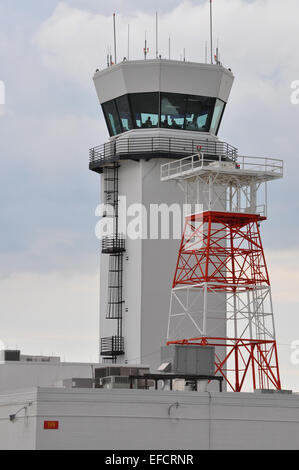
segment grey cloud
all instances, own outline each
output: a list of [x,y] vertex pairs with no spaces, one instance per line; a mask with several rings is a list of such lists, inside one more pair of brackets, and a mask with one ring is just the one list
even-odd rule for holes
[[[93,55],[83,69],[81,56],[74,70],[82,69],[82,80],[78,81],[63,69],[48,68],[43,60],[42,52],[32,40],[38,30],[53,13],[59,2],[55,0],[2,0],[0,6],[0,78],[6,81],[8,102],[6,115],[0,117],[0,148],[1,160],[0,183],[0,242],[1,338],[14,347],[16,342],[29,352],[35,353],[56,351],[68,355],[68,359],[89,360],[87,351],[92,351],[97,357],[98,285],[97,272],[99,245],[94,233],[95,222],[94,210],[99,198],[99,178],[88,171],[88,148],[107,140],[107,135],[90,78],[102,53],[97,49],[98,41],[91,42],[88,46]],[[280,157],[286,160],[286,179],[282,182],[273,183],[270,188],[269,221],[262,226],[265,247],[274,249],[287,248],[292,256],[298,255],[290,249],[298,246],[298,167],[296,151],[299,108],[289,103],[289,87],[292,80],[299,79],[297,55],[297,15],[290,16],[285,22],[271,16],[273,0],[268,3],[268,22],[261,23],[255,15],[250,36],[246,37],[246,28],[236,21],[233,29],[230,22],[216,16],[222,4],[215,9],[215,19],[224,59],[235,70],[236,82],[226,113],[220,137],[239,147],[242,153]],[[69,0],[64,4],[108,16],[114,11],[133,18],[137,10],[154,15],[155,10],[166,13],[181,4],[180,0],[132,1]],[[192,37],[188,45],[188,54],[198,57],[202,54],[197,19],[190,18]],[[178,54],[187,38],[189,29],[179,21],[170,28],[177,40]],[[259,90],[259,77],[271,83],[271,100],[263,99],[263,90]],[[278,304],[278,312],[283,319],[286,310],[296,312],[297,305],[284,303]],[[275,35],[278,39],[274,47],[270,44],[275,39],[267,25],[272,17],[276,22]],[[71,43],[68,57],[62,56],[62,62],[68,59],[73,60],[80,51]],[[200,19],[201,27],[206,28],[206,20]],[[276,264],[281,265],[285,259],[283,255]],[[75,35],[82,39],[82,30]],[[203,3],[193,1],[194,6]],[[273,265],[274,276],[277,267]]]

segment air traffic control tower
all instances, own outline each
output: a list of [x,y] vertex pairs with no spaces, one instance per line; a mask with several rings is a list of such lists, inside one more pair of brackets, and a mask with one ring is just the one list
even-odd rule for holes
[[[180,239],[152,239],[149,225],[146,236],[146,223],[143,217],[143,237],[136,239],[130,234],[124,233],[123,219],[127,213],[129,223],[139,215],[137,204],[142,204],[149,211],[151,204],[183,204],[186,198],[178,185],[167,185],[160,181],[160,164],[196,154],[199,148],[212,155],[225,155],[229,158],[236,156],[236,149],[218,140],[218,133],[234,79],[232,72],[222,66],[161,59],[137,61],[126,61],[96,72],[94,81],[99,101],[103,111],[110,136],[108,142],[90,150],[90,169],[101,175],[102,203],[109,204],[109,210],[103,210],[102,217],[111,217],[113,207],[113,232],[102,239],[100,267],[100,353],[103,362],[122,363],[146,363],[155,369],[160,363],[160,348],[166,341],[170,291]],[[217,330],[212,333],[224,337],[226,325],[224,310],[221,315],[223,322],[217,322]],[[120,202],[126,196],[126,210]],[[222,304],[225,311],[225,297]]]

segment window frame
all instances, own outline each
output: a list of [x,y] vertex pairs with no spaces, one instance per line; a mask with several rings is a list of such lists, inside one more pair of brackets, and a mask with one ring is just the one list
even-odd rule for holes
[[222,121],[223,117],[226,107],[227,103],[220,99],[221,98],[216,98],[215,104],[215,108],[216,106],[217,99],[222,102],[224,103],[223,109],[222,112],[218,125],[216,132],[216,133],[213,135],[218,136],[218,134]]
[[[156,94],[157,96],[158,101],[157,116],[157,127],[153,126],[152,129],[159,129],[160,127],[160,101],[160,97],[161,93],[159,92],[138,92],[136,93],[132,93],[128,94],[129,104],[130,102],[130,107],[132,115],[132,120],[134,127],[134,129],[145,129],[145,128],[141,126],[142,127],[137,126],[136,119],[136,114],[133,103],[132,102],[132,97],[138,95],[153,94],[151,95]],[[149,113],[143,113],[146,114],[151,114]]]
[[[124,94],[114,99],[119,119],[120,125],[121,125],[122,133],[130,131],[135,129],[134,125],[132,109],[129,97],[130,97],[130,94]],[[127,130],[124,129],[122,121],[119,110],[118,104],[118,100],[123,98],[125,97],[127,98],[128,106],[128,110],[130,115],[130,119],[132,124],[132,128]]]
[[[185,117],[185,126],[187,123],[187,115],[189,100],[191,97],[196,98],[203,98],[211,100],[214,100],[214,104],[211,107],[208,113],[208,117],[206,122],[207,122],[206,126],[208,130],[207,131],[193,130],[192,129],[190,130],[192,132],[196,132],[200,133],[207,132],[209,133],[211,129],[211,125],[215,110],[216,102],[217,98],[213,97],[197,95],[193,95],[189,94],[188,96],[187,94],[187,105]],[[189,131],[186,127],[185,130]]]
[[[132,103],[132,95],[152,94],[156,94],[158,101],[158,115],[157,127],[153,126],[152,129],[173,129],[170,127],[162,127],[162,102],[163,96],[172,95],[176,95],[185,101],[184,112],[184,123],[182,128],[178,128],[177,130],[183,130],[188,132],[205,133],[211,132],[211,127],[216,107],[217,100],[223,103],[223,108],[215,134],[217,136],[220,128],[227,103],[219,98],[215,97],[196,95],[167,92],[162,92],[148,92],[130,93],[122,95],[114,99],[105,102],[101,104],[102,109],[110,137],[114,137],[123,133],[128,132],[131,130],[146,129],[142,127],[137,126],[136,118],[133,104]],[[193,129],[187,129],[187,115],[190,97],[205,98],[212,100],[214,100],[214,104],[211,108],[212,111],[209,112],[206,126],[208,130],[204,131]],[[117,102],[120,98],[127,97],[127,99],[129,112],[131,117],[132,129],[124,129]],[[107,104],[112,104],[117,112],[115,116],[119,121],[115,123],[119,125],[120,133],[114,134],[110,120],[105,108]]]
[[185,94],[174,93],[170,92],[160,92],[160,97],[159,101],[160,105],[159,122],[159,128],[166,129],[171,129],[171,127],[165,127],[165,128],[161,126],[162,122],[162,103],[163,95],[174,95],[182,97],[185,102],[184,117],[184,119],[183,128],[176,129],[179,130],[186,130],[186,116],[187,112],[188,100],[189,95]]
[[[123,133],[123,128],[118,109],[116,102],[116,99],[113,99],[106,102],[101,105],[108,129],[111,137],[113,137],[119,135]],[[112,104],[114,107],[116,111],[116,116],[118,120],[118,124],[120,129],[120,133],[116,133],[114,134],[112,126],[107,112],[104,105]]]

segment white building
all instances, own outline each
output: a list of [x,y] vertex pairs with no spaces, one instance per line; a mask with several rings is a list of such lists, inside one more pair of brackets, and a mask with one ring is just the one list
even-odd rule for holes
[[[4,351],[0,352],[0,393],[9,390],[16,390],[37,387],[50,387],[61,386],[64,380],[76,378],[79,379],[92,379],[94,376],[94,369],[100,365],[93,363],[69,363],[61,362],[59,357],[29,356],[19,354],[19,359],[16,357],[11,358],[16,360],[5,360]],[[10,351],[14,355],[20,351]]]
[[[167,450],[177,451],[189,449],[208,450],[215,449],[219,450],[298,449],[299,441],[299,397],[295,395],[285,395],[217,393],[174,392],[133,390],[68,390],[48,388],[39,388],[26,391],[16,391],[0,395],[0,448],[16,450],[22,449],[29,450]],[[17,417],[11,422],[9,417],[19,411]]]

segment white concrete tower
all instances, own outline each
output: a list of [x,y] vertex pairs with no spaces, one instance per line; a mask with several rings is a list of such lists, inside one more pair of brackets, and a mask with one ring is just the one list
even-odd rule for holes
[[[160,181],[160,169],[161,163],[195,154],[199,146],[208,146],[212,153],[221,146],[221,154],[234,153],[234,149],[218,141],[217,135],[234,79],[231,71],[221,66],[158,59],[139,61],[126,61],[95,73],[94,81],[100,103],[103,110],[110,136],[108,143],[90,150],[90,169],[102,175],[102,201],[114,207],[114,223],[113,234],[103,240],[100,268],[100,317],[101,357],[108,362],[146,363],[155,369],[160,363],[160,349],[166,340],[170,293],[180,240],[151,239],[148,225],[148,239],[132,239],[119,224],[124,215],[124,207],[119,205],[121,195],[125,196],[131,222],[135,209],[132,205],[140,203],[148,209],[151,204],[183,204],[184,196],[177,184],[167,185]],[[223,321],[218,334],[225,335],[226,322],[223,314]]]

